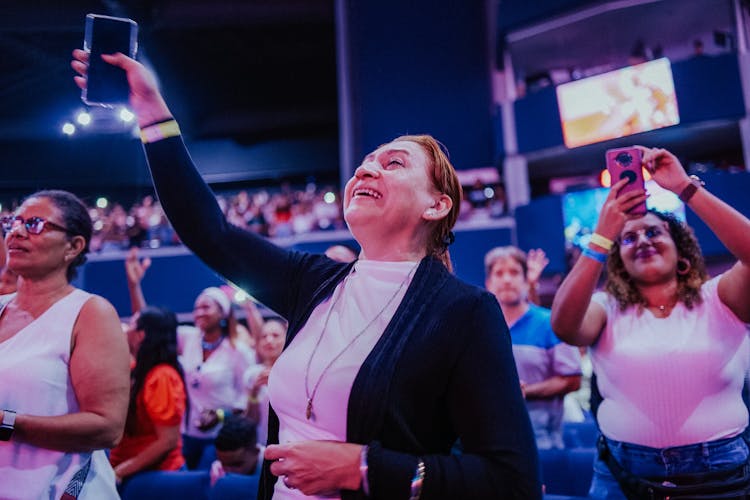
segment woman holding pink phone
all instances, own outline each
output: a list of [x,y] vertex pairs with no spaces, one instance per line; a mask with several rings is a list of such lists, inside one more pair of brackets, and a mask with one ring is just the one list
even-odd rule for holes
[[[552,326],[557,335],[570,344],[588,346],[602,399],[596,414],[601,434],[590,494],[591,498],[678,498],[678,494],[716,495],[726,493],[741,495],[749,493],[748,448],[741,434],[748,425],[748,412],[740,394],[750,365],[750,342],[747,324],[750,320],[750,220],[711,193],[697,179],[689,177],[676,157],[667,150],[637,147],[655,182],[678,195],[711,229],[738,260],[731,269],[709,280],[697,240],[688,226],[671,215],[649,210],[645,215],[633,214],[630,209],[646,201],[642,188],[625,192],[626,177],[614,183],[603,207],[592,240],[561,285],[552,305]],[[604,291],[594,291],[605,265],[607,277]]]

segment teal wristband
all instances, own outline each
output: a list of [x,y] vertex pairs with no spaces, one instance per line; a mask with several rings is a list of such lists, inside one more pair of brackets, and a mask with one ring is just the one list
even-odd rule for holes
[[607,254],[595,251],[587,247],[583,249],[582,255],[603,264],[606,263],[607,258]]

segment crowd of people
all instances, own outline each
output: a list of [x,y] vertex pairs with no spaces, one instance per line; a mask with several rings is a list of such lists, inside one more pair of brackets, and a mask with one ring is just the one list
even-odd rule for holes
[[[281,238],[321,231],[333,231],[347,228],[341,210],[341,192],[331,186],[317,186],[313,181],[303,187],[298,187],[287,184],[278,189],[245,189],[234,192],[217,194],[216,199],[227,220],[238,227],[266,237]],[[157,248],[181,244],[179,237],[168,221],[159,201],[151,195],[147,195],[127,207],[118,202],[108,200],[99,207],[95,202],[89,205],[88,210],[93,223],[90,251],[97,253],[128,250],[133,247],[144,248]],[[497,218],[507,215],[504,192],[501,183],[490,187],[479,181],[463,188],[465,193],[460,216],[466,221],[490,218]],[[1,211],[0,216],[10,215],[16,207]]]
[[[748,410],[741,393],[750,367],[750,221],[688,174],[669,150],[641,148],[643,163],[659,186],[678,195],[714,233],[737,260],[732,268],[716,276],[708,276],[698,242],[687,224],[664,212],[630,213],[648,196],[644,190],[623,190],[627,178],[612,185],[590,241],[556,292],[551,310],[538,306],[537,282],[547,262],[543,252],[497,247],[485,255],[485,289],[468,285],[453,275],[449,248],[463,202],[461,184],[441,144],[429,135],[402,135],[367,154],[346,185],[339,213],[361,249],[358,254],[339,247],[319,255],[280,248],[249,224],[248,212],[229,208],[205,184],[187,152],[178,127],[149,70],[121,53],[102,57],[125,72],[156,191],[180,241],[229,282],[248,290],[280,317],[263,318],[251,300],[244,303],[247,326],[240,323],[226,288],[208,287],[195,298],[192,326],[179,326],[174,313],[149,304],[139,285],[152,263],[131,249],[124,268],[134,316],[123,326],[108,301],[70,285],[92,246],[95,225],[90,209],[69,192],[35,192],[2,221],[6,247],[3,265],[15,277],[14,292],[0,297],[0,486],[0,498],[115,498],[140,473],[151,470],[180,471],[205,467],[214,483],[227,474],[258,475],[260,499],[340,498],[433,500],[468,498],[542,499],[538,451],[562,446],[563,399],[582,385],[582,354],[590,356],[596,378],[591,380],[592,413],[601,433],[590,498],[746,498],[750,493],[749,450],[742,434],[748,426]],[[73,65],[78,86],[86,87],[87,52],[75,50]],[[155,220],[155,203],[150,199],[142,216]]]

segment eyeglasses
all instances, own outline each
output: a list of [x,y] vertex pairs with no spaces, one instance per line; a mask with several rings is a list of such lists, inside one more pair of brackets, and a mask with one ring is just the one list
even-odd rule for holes
[[62,226],[49,221],[40,217],[34,216],[25,219],[19,215],[14,216],[5,216],[0,219],[0,225],[5,233],[12,231],[16,227],[23,225],[29,234],[38,235],[46,228],[62,231],[68,233],[68,229]]
[[646,239],[650,241],[660,237],[666,233],[665,229],[658,226],[650,226],[645,228],[634,231],[630,231],[624,234],[620,238],[620,243],[624,246],[631,246],[637,242],[640,234],[643,233]]

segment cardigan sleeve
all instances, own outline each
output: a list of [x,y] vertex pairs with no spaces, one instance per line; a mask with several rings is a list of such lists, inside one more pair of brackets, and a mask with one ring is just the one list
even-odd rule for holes
[[158,197],[170,222],[185,245],[210,267],[231,282],[239,286],[277,312],[286,316],[289,309],[288,292],[292,283],[294,266],[304,259],[304,254],[288,251],[279,247],[262,237],[228,223],[218,204],[214,194],[203,180],[189,155],[181,137],[177,136],[144,145],[149,167]]
[[487,294],[481,294],[472,311],[466,310],[462,316],[463,327],[455,332],[465,338],[462,351],[458,354],[455,366],[444,368],[451,369],[447,390],[445,411],[460,440],[463,452],[459,454],[425,454],[420,456],[383,448],[378,442],[372,443],[368,455],[370,488],[374,499],[409,499],[409,487],[419,459],[425,463],[425,476],[421,500],[434,500],[472,498],[537,499],[542,497],[536,446],[533,432],[522,395],[513,357],[508,329],[495,299]]

